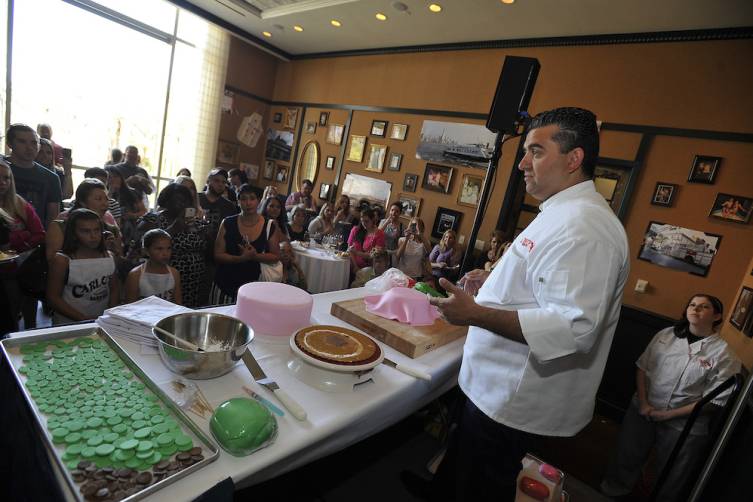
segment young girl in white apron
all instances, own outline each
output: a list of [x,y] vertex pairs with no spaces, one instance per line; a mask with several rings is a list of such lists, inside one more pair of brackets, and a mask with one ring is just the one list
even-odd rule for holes
[[146,262],[136,267],[130,272],[126,281],[126,302],[130,303],[153,295],[180,305],[182,301],[180,274],[174,267],[170,266],[172,240],[169,233],[161,229],[154,229],[149,231],[144,235],[142,248],[147,252],[148,258]]
[[111,253],[106,250],[103,235],[103,226],[98,214],[88,209],[78,209],[71,212],[65,228],[63,247],[52,259],[48,278],[47,300],[55,311],[53,319],[54,325],[85,320],[94,320],[103,313],[106,308],[116,305],[119,297],[119,288],[114,259]]

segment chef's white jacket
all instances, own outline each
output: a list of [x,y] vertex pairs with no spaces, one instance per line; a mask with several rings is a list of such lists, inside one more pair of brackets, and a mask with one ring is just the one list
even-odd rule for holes
[[475,302],[486,307],[517,311],[523,335],[528,345],[516,342],[484,329],[472,326],[467,336],[459,378],[460,387],[476,406],[495,421],[520,430],[541,435],[572,436],[584,427],[592,417],[597,389],[600,383],[620,311],[622,294],[629,270],[627,237],[622,225],[590,179],[557,193],[541,204],[541,213],[516,239],[479,291]]

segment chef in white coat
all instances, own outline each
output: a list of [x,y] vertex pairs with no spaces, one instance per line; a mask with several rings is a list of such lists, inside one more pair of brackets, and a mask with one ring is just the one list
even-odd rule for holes
[[536,436],[574,436],[591,420],[597,391],[619,317],[622,295],[629,269],[628,246],[624,228],[592,182],[600,142],[594,113],[578,108],[561,108],[538,114],[530,123],[524,145],[525,154],[518,167],[523,173],[527,192],[542,202],[539,216],[519,235],[481,287],[475,299],[444,279],[440,283],[452,296],[432,301],[450,323],[469,326],[458,383],[467,398],[444,460],[433,483],[435,498],[465,500],[514,500],[516,479],[523,458]]

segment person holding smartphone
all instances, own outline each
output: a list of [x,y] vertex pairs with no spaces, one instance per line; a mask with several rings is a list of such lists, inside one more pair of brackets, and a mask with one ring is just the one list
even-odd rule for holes
[[414,217],[410,222],[404,233],[405,235],[398,240],[398,246],[394,256],[395,261],[397,268],[410,277],[417,281],[421,281],[432,277],[431,270],[428,259],[428,255],[430,249],[428,241],[424,234],[425,228],[425,224],[420,218]]

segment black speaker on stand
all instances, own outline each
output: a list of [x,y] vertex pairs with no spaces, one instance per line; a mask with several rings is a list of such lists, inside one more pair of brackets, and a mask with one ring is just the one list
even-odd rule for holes
[[516,135],[522,121],[528,117],[527,110],[540,68],[540,63],[534,58],[507,56],[505,59],[487,121],[486,127],[493,132],[498,133],[484,180],[471,233],[467,241],[467,248],[461,269],[464,273],[471,269],[473,261],[473,252],[478,233],[489,197],[495,174],[501,154],[502,145],[505,140]]

